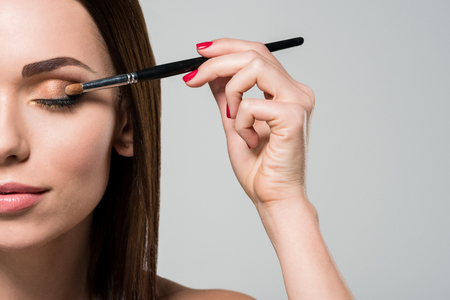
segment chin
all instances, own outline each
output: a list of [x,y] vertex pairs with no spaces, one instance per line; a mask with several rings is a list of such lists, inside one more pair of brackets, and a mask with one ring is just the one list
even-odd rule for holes
[[92,219],[92,213],[78,222],[71,220],[73,222],[64,223],[64,221],[54,222],[48,220],[48,222],[43,221],[37,223],[33,222],[28,222],[19,219],[6,221],[0,219],[0,251],[5,252],[25,252],[49,247],[55,250],[65,248],[75,247],[81,243],[89,241]]
[[34,237],[28,236],[27,234],[11,236],[2,232],[0,234],[0,251],[5,252],[16,253],[25,252],[41,248],[52,239],[45,240],[36,236]]

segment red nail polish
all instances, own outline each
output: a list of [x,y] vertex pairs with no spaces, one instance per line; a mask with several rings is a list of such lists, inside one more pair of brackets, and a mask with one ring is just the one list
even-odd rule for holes
[[227,108],[226,106],[227,112],[226,111],[227,114],[227,118],[231,118],[230,112],[228,104],[227,103]]
[[214,43],[212,42],[202,42],[204,43],[199,43],[196,45],[198,50],[202,50],[207,48],[211,46]]
[[195,70],[189,73],[184,76],[183,75],[183,79],[186,83],[187,82],[191,80],[195,77],[198,72],[198,68],[197,70]]

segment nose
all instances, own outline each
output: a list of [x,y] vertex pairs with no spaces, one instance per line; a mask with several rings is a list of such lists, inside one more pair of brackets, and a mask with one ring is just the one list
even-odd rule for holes
[[0,97],[0,108],[0,167],[24,161],[29,157],[30,149],[24,135],[26,127],[23,114],[18,106],[14,104],[14,101],[4,99],[3,97]]

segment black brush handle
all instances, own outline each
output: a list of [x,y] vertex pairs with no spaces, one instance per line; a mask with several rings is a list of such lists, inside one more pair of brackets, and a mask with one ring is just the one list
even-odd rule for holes
[[141,70],[136,72],[139,81],[145,81],[159,79],[176,75],[189,72],[194,70],[198,68],[203,63],[208,60],[208,58],[202,57],[197,57],[199,58],[194,58],[176,62],[165,64],[159,65]]
[[[194,58],[171,63],[159,65],[141,70],[136,72],[138,81],[145,81],[163,78],[181,74],[189,72],[195,70],[209,58],[203,57]],[[294,38],[265,44],[269,51],[272,52],[301,45],[302,45],[305,40],[301,37]]]
[[296,37],[298,38],[295,38],[279,41],[265,44],[265,46],[270,50],[268,51],[272,52],[289,48],[302,45],[304,41],[305,40],[301,37]]

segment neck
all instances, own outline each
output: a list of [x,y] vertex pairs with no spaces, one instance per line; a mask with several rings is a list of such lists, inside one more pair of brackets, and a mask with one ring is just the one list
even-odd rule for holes
[[89,250],[92,219],[92,215],[67,232],[39,248],[14,252],[4,252],[0,251],[0,299],[30,299],[37,300],[44,299],[48,300],[57,299],[78,300],[85,299],[89,299],[89,295],[87,287],[87,274],[89,259]]

